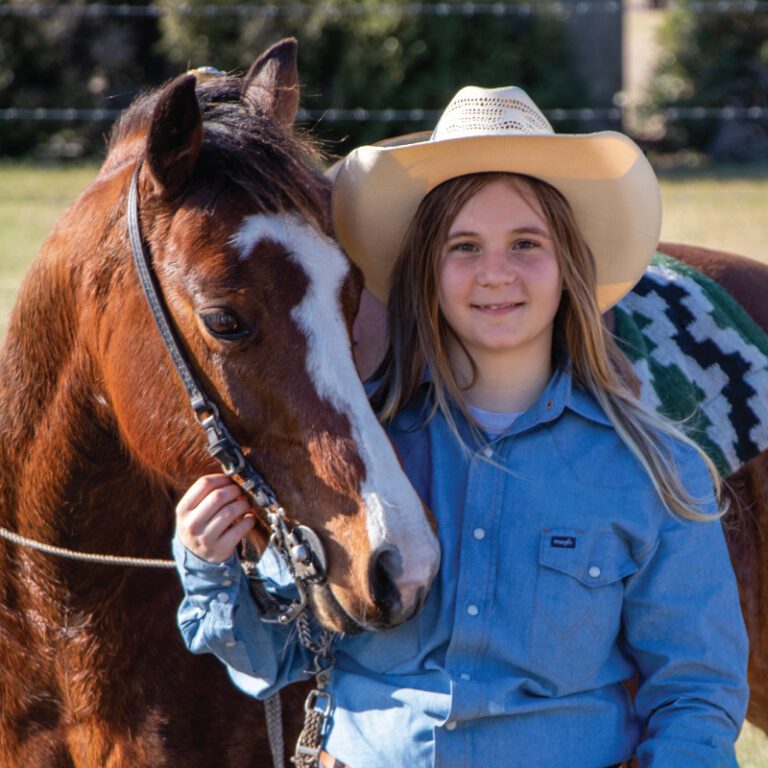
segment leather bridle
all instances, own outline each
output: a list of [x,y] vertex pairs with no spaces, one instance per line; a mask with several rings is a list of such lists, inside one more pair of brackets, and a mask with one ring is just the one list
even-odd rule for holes
[[177,333],[158,284],[140,231],[138,181],[141,165],[140,161],[132,175],[127,204],[128,232],[133,259],[143,292],[167,351],[186,391],[197,422],[206,433],[208,444],[207,452],[220,463],[223,471],[241,487],[255,506],[264,513],[271,534],[269,543],[283,558],[296,583],[298,599],[284,603],[268,601],[272,608],[271,614],[262,615],[263,620],[271,623],[288,624],[299,616],[306,608],[309,583],[322,584],[326,577],[326,558],[321,542],[313,530],[300,524],[290,529],[285,511],[278,501],[275,493],[267,482],[251,464],[223,421],[218,408],[199,383],[180,345]]

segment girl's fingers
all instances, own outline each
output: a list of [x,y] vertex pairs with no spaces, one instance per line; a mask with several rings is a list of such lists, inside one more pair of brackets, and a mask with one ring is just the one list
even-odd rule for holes
[[176,508],[178,535],[185,547],[199,557],[210,562],[222,562],[230,556],[237,544],[256,523],[248,501],[243,495],[241,488],[225,475],[210,475],[201,478],[192,485],[182,498]]
[[179,511],[180,521],[190,532],[194,536],[202,535],[213,518],[217,516],[223,508],[242,496],[242,489],[229,479],[226,485],[214,487],[192,508],[187,512]]
[[178,514],[185,514],[196,507],[210,492],[218,488],[224,487],[234,483],[229,477],[223,474],[213,474],[203,476],[197,479],[184,494],[178,503],[176,509]]
[[255,525],[255,515],[249,512],[229,528],[225,532],[218,541],[217,554],[218,561],[222,562],[228,558],[238,544]]
[[235,523],[251,509],[251,505],[245,497],[241,495],[239,497],[219,509],[217,513],[210,519],[203,533],[204,538],[211,540],[219,539],[230,526]]

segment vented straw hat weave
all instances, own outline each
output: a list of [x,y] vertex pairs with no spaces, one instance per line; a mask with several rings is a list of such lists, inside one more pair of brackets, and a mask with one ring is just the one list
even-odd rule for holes
[[390,274],[409,224],[423,198],[439,184],[454,177],[481,172],[513,172],[537,177],[559,190],[569,202],[580,229],[596,260],[598,283],[598,300],[603,311],[615,303],[639,280],[658,244],[661,222],[661,203],[657,178],[641,150],[633,141],[621,133],[556,134],[545,117],[525,92],[517,87],[486,89],[472,86],[461,89],[447,106],[431,136],[418,134],[356,149],[334,169],[333,212],[336,236],[352,260],[362,268],[368,289],[383,302],[388,298]]

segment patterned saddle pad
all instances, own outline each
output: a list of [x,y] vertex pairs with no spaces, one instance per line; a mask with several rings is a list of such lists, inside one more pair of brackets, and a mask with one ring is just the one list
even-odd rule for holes
[[641,398],[663,414],[683,423],[683,428],[708,454],[725,478],[768,446],[768,336],[724,289],[708,277],[665,255],[657,253],[640,282],[615,308],[615,333],[622,349],[630,360],[641,384]]

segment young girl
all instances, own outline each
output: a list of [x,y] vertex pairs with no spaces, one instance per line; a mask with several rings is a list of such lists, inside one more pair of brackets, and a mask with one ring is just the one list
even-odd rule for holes
[[[455,96],[429,139],[399,146],[359,148],[344,161],[335,180],[334,215],[339,240],[364,272],[369,291],[388,304],[389,347],[372,386],[372,401],[396,446],[410,479],[437,519],[442,555],[441,570],[422,612],[393,630],[339,638],[331,681],[334,709],[322,764],[367,768],[447,766],[514,766],[608,768],[636,756],[640,767],[736,766],[733,746],[746,711],[746,639],[734,578],[718,519],[712,465],[692,443],[640,404],[630,389],[631,375],[599,317],[638,280],[656,246],[660,222],[659,192],[654,174],[639,149],[621,134],[556,135],[529,96],[517,88],[489,90],[468,87]],[[215,652],[230,668],[237,684],[262,697],[301,675],[308,660],[294,648],[284,649],[285,635],[261,622],[232,551],[251,518],[229,527],[214,524],[247,513],[247,504],[225,478],[209,478],[194,485],[178,505],[177,558],[187,594],[179,613],[184,638],[193,652]],[[233,611],[218,606],[222,568],[232,575],[226,597]],[[188,529],[212,521],[204,548]],[[622,684],[635,676],[639,685],[633,699]]]

